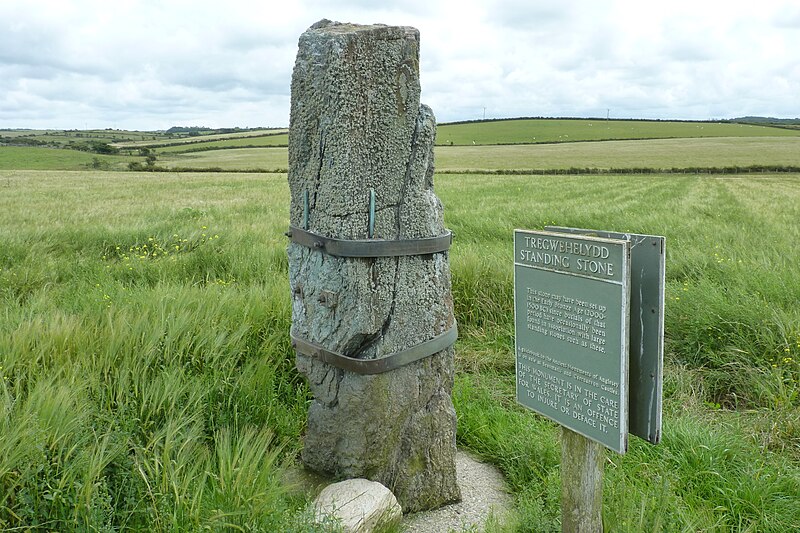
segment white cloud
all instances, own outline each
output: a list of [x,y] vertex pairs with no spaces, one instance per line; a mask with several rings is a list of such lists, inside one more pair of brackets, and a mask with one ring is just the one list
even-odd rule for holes
[[423,101],[433,107],[439,121],[471,119],[486,117],[604,115],[608,107],[616,117],[671,118],[716,118],[753,114],[797,116],[800,85],[800,8],[791,1],[763,0],[756,4],[678,0],[659,6],[637,0],[556,2],[539,0],[449,1],[412,0],[377,3],[367,0],[282,2],[280,10],[266,2],[188,0],[123,2],[53,1],[0,3],[0,127],[116,127],[152,129],[181,124],[216,126],[288,125],[289,86],[299,34],[320,18],[353,22],[410,25],[420,28]]

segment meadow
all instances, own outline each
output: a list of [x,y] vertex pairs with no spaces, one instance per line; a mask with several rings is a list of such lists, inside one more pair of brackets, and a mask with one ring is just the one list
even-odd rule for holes
[[83,170],[92,169],[96,164],[104,168],[115,170],[125,170],[130,162],[137,161],[141,158],[112,155],[104,155],[66,149],[58,149],[42,147],[0,146],[0,169],[7,170]]
[[[462,146],[439,146],[436,150],[436,167],[438,172],[447,173],[477,172],[482,173],[546,173],[552,171],[592,172],[619,171],[647,172],[668,170],[674,172],[695,171],[702,169],[728,169],[733,172],[745,171],[755,166],[800,169],[800,136],[792,137],[763,137],[631,140],[553,144]],[[160,152],[158,165],[167,168],[213,168],[238,171],[244,170],[283,171],[288,167],[288,155],[285,147],[229,149],[177,154]]]
[[638,139],[733,137],[768,137],[799,136],[800,131],[763,125],[711,122],[647,121],[639,120],[566,119],[513,119],[447,124],[440,125],[437,129],[437,145],[476,145],[550,143]]
[[[572,173],[669,171],[674,172],[711,170],[719,172],[796,171],[800,168],[800,129],[763,125],[720,122],[694,122],[576,119],[514,119],[438,125],[437,131],[437,171],[443,173],[482,172],[497,173],[546,173],[550,171],[567,171]],[[62,131],[0,130],[0,169],[79,170],[85,168],[105,170],[152,170],[285,172],[288,166],[287,148],[288,136],[286,129],[200,130],[194,134],[157,132],[130,132],[118,130]],[[55,149],[95,142],[107,145],[109,153]],[[20,137],[49,146],[15,146],[14,139]],[[156,161],[148,163],[147,157],[155,157]]]
[[288,129],[274,128],[272,129],[253,129],[240,132],[226,133],[208,133],[196,136],[171,138],[168,136],[161,136],[147,140],[115,142],[114,146],[122,149],[148,147],[156,145],[165,147],[173,145],[179,147],[182,145],[204,143],[214,143],[225,140],[237,141],[246,138],[262,138],[276,136],[280,136],[286,146]]
[[252,147],[268,147],[281,146],[286,147],[288,143],[288,135],[285,133],[270,133],[257,136],[253,135],[209,141],[205,140],[192,142],[186,141],[159,148],[159,152],[164,153],[181,153],[200,152],[209,150]]
[[[289,344],[290,302],[284,232],[288,223],[288,187],[283,173],[39,171],[0,169],[0,425],[0,529],[67,531],[176,530],[314,531],[305,509],[306,497],[282,480],[285,469],[297,463],[309,397]],[[450,253],[456,314],[460,332],[454,400],[459,419],[458,444],[500,467],[516,499],[516,513],[502,531],[559,531],[559,428],[515,404],[511,238],[513,229],[556,225],[664,235],[667,239],[666,332],[663,441],[655,447],[633,437],[627,455],[607,454],[603,517],[608,531],[790,531],[800,528],[800,251],[800,175],[791,173],[711,174],[494,175],[439,172],[435,178],[447,225],[457,235]],[[747,165],[777,139],[756,143]],[[721,145],[701,145],[714,163]],[[449,146],[436,153],[447,164]],[[741,152],[732,138],[729,153]]]

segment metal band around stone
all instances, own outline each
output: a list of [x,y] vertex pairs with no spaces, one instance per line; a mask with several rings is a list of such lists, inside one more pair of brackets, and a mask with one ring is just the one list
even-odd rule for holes
[[286,234],[292,242],[336,256],[343,257],[357,257],[366,258],[423,255],[443,252],[448,250],[452,241],[452,234],[449,230],[443,235],[436,237],[416,239],[387,240],[381,239],[349,240],[326,237],[291,225]]
[[437,336],[432,339],[409,348],[378,359],[358,359],[330,351],[319,345],[292,335],[292,345],[298,353],[318,359],[339,368],[363,375],[372,375],[387,372],[425,358],[446,349],[456,341],[458,334],[455,324],[451,329]]

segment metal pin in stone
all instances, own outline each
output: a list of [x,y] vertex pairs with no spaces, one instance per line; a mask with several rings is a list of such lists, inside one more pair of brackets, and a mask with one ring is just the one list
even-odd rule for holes
[[308,189],[304,189],[304,206],[303,219],[304,229],[307,230],[309,229],[309,196]]
[[374,234],[375,216],[375,194],[374,189],[370,189],[369,210],[368,233],[368,238],[373,238]]

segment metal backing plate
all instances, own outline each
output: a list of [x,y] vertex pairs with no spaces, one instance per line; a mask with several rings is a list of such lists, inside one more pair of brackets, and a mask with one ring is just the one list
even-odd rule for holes
[[574,228],[547,226],[546,231],[628,240],[631,244],[631,310],[629,342],[630,351],[629,432],[654,444],[660,443],[662,426],[664,308],[665,264],[665,237]]

